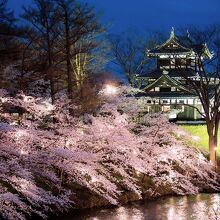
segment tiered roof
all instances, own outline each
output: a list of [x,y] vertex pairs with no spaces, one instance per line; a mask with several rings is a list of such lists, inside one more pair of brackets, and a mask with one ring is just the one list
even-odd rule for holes
[[[194,69],[190,69],[191,68],[187,69],[170,69],[169,72],[169,76],[174,78],[178,78],[184,76],[182,75],[189,77],[196,77],[198,74],[197,73]],[[156,79],[162,76],[163,74],[164,76],[164,70],[160,69],[157,69],[150,71],[139,76],[140,77]]]
[[[144,91],[141,93],[137,94],[137,96],[148,96],[154,98],[178,98],[187,98],[198,97],[186,84],[185,77],[191,77],[195,78],[199,77],[199,71],[196,67],[196,62],[197,56],[203,56],[203,58],[211,59],[212,54],[209,50],[206,44],[195,44],[190,37],[189,34],[186,36],[176,36],[173,29],[170,34],[169,38],[166,42],[152,50],[148,51],[148,56],[157,58],[161,60],[166,59],[180,59],[178,58],[189,60],[195,62],[193,66],[187,64],[182,67],[176,68],[174,64],[174,66],[158,66],[157,69],[148,72],[138,76],[140,84],[140,88]],[[153,88],[157,87],[162,88],[170,88],[171,91],[157,90]],[[171,89],[174,88],[174,90]]]
[[152,83],[144,88],[146,89],[144,90],[148,91],[155,87],[165,86],[172,87],[176,87],[181,91],[186,92],[190,92],[187,88],[178,81],[173,78],[172,78],[168,75],[166,75],[164,74]]
[[177,54],[188,55],[192,55],[193,53],[199,55],[201,55],[207,58],[211,58],[212,57],[212,53],[209,50],[206,44],[195,44],[192,40],[189,35],[185,36],[176,36],[173,29],[170,34],[170,38],[164,43],[161,45],[156,47],[156,48],[149,51],[148,50],[148,54],[150,57],[154,57],[160,55],[174,54],[179,55]]

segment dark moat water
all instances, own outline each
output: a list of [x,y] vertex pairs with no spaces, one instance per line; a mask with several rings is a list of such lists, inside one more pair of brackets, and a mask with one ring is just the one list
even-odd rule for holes
[[122,206],[115,208],[105,208],[80,211],[81,212],[71,213],[67,216],[56,218],[62,220],[220,220],[220,194],[199,194],[195,196],[172,197],[162,198],[154,201],[150,201],[136,202],[128,205]]

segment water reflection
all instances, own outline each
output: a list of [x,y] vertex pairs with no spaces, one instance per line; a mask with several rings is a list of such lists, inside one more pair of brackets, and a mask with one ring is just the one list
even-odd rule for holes
[[172,197],[159,199],[155,201],[149,201],[133,203],[129,205],[123,206],[117,208],[109,209],[93,210],[76,213],[70,215],[59,219],[60,220],[220,220],[220,194],[201,194],[194,196]]

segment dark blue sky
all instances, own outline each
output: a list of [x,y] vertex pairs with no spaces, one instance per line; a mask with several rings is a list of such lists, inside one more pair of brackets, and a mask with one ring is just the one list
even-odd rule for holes
[[[101,12],[102,16],[102,21],[108,24],[109,30],[110,32],[115,33],[122,32],[130,28],[136,28],[142,31],[161,30],[170,31],[171,27],[176,27],[183,26],[191,24],[200,26],[205,25],[216,23],[220,24],[220,0],[87,0],[87,2],[95,6],[97,10]],[[16,14],[20,14],[22,5],[27,5],[31,3],[31,0],[9,0],[9,6],[15,10]]]

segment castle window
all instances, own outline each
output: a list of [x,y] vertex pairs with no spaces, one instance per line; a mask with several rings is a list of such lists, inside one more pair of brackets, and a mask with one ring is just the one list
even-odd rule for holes
[[158,65],[161,66],[170,66],[170,59],[159,59],[158,61]]
[[176,44],[172,43],[167,47],[172,48],[177,48],[178,46]]
[[160,92],[171,92],[171,87],[160,87]]
[[180,66],[181,68],[182,65],[186,65],[186,60],[182,59],[175,59],[175,63],[176,67]]
[[194,103],[193,100],[194,99],[188,99],[188,104],[192,105]]
[[187,59],[186,62],[187,66],[191,66],[192,64],[192,60],[191,59]]

